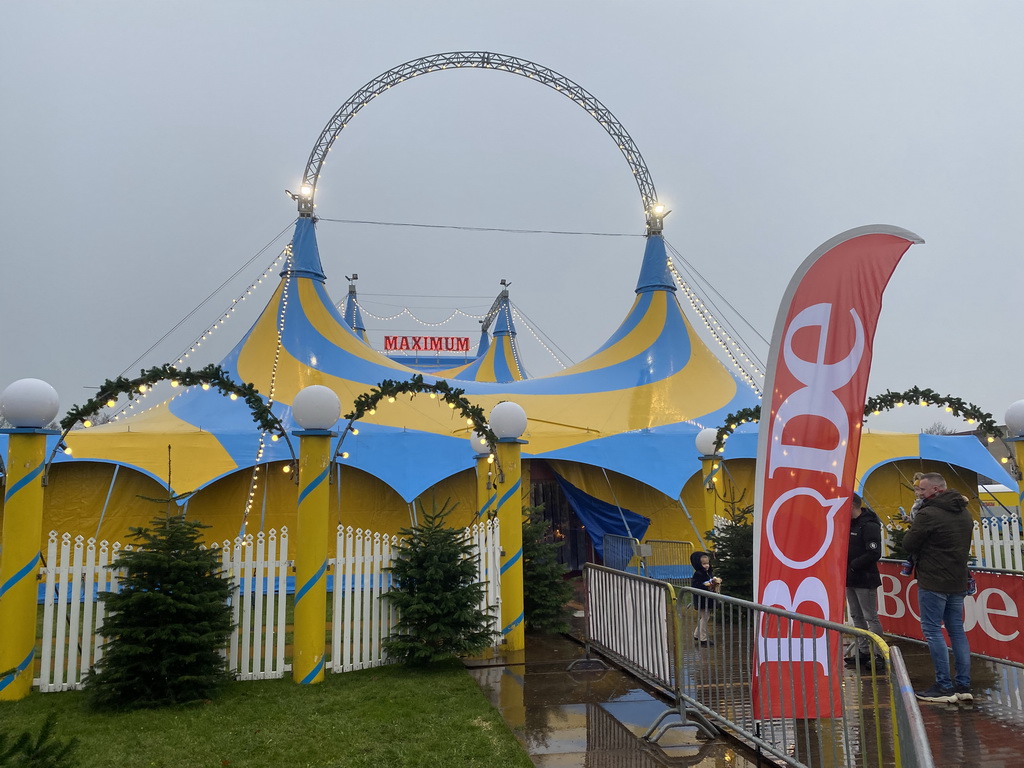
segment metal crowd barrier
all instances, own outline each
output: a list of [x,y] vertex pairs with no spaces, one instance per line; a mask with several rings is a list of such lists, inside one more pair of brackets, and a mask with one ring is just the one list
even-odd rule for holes
[[667,582],[677,587],[690,585],[694,570],[689,558],[694,550],[693,543],[677,540],[645,540],[641,546],[646,546],[645,568],[644,575],[656,579]]
[[605,534],[602,539],[603,559],[605,566],[615,570],[644,575],[642,555],[639,541],[635,538],[611,534]]
[[[669,584],[588,564],[584,572],[587,585],[587,645],[673,698],[674,704],[650,728],[644,737],[656,742],[668,728],[695,725],[709,734],[721,727],[775,763],[804,768],[934,768],[920,713],[900,654],[871,632],[688,587],[675,589]],[[829,718],[754,716],[754,663],[757,626],[773,626],[775,638],[762,641],[762,657],[790,655],[788,679],[801,681],[806,662],[821,662],[816,649],[854,644],[859,636],[867,638],[875,654],[886,659],[885,669],[859,668],[843,672],[839,684],[812,691],[822,710],[839,713]],[[694,641],[698,618],[691,599],[696,593],[710,600],[710,638],[707,645]],[[771,712],[772,702],[801,695],[795,690],[767,690],[763,684],[758,691],[761,712]]]

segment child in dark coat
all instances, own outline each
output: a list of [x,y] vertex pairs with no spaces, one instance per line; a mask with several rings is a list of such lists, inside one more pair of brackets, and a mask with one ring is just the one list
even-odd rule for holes
[[[694,571],[691,581],[692,588],[711,592],[718,592],[722,580],[714,575],[710,562],[710,554],[706,552],[696,552],[691,555],[691,561]],[[698,623],[694,633],[694,640],[703,646],[712,645],[713,643],[708,634],[708,623],[713,601],[699,594],[693,596],[693,604],[698,613]]]

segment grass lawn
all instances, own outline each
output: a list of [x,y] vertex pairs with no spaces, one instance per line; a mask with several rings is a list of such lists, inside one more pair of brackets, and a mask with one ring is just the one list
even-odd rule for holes
[[320,686],[298,686],[290,680],[232,682],[218,699],[196,707],[109,714],[87,710],[81,692],[41,694],[36,691],[20,702],[0,702],[0,732],[15,735],[30,729],[35,736],[48,712],[57,716],[56,735],[62,739],[77,737],[81,743],[76,753],[82,768],[298,768],[315,767],[432,768],[528,766],[532,763],[502,719],[458,661],[452,661],[421,670],[392,666],[328,676]]

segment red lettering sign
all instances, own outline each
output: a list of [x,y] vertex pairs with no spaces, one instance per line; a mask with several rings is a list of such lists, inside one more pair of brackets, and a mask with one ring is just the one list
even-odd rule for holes
[[[1024,574],[974,571],[977,588],[976,594],[965,598],[965,630],[973,653],[981,654],[1020,664],[1024,663],[1024,643],[1020,640],[1024,632]],[[878,563],[883,585],[879,588],[879,615],[886,633],[924,641],[920,625],[916,578],[899,574],[899,563],[885,561]]]
[[451,351],[468,353],[470,349],[470,338],[453,336],[384,336],[384,351],[421,351],[430,352]]
[[[758,533],[757,599],[760,603],[838,623],[845,622],[845,568],[835,567],[846,560],[850,495],[853,487],[873,341],[883,291],[901,257],[917,237],[896,228],[874,227],[849,231],[822,245],[803,263],[787,289],[775,327],[770,354],[759,436],[755,511]],[[757,630],[754,706],[756,717],[831,717],[839,714],[842,648],[838,632],[790,638],[785,623],[763,621]]]

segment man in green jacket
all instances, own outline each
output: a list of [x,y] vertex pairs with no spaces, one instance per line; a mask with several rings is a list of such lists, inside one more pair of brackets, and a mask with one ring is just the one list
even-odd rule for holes
[[[964,599],[967,593],[969,573],[968,565],[973,529],[973,520],[967,508],[967,501],[961,494],[947,489],[946,482],[940,474],[928,473],[921,477],[916,493],[922,503],[903,541],[904,548],[912,555],[916,568],[920,621],[935,669],[936,683],[916,696],[923,701],[943,702],[972,701],[970,667],[970,648],[964,629]],[[950,677],[949,655],[942,630],[944,624],[949,637],[955,666],[955,680]]]

